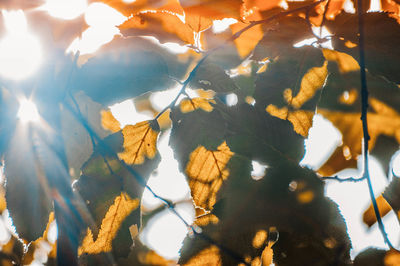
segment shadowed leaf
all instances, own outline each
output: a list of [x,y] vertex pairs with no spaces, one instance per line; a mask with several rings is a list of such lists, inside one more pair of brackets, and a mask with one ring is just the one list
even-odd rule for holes
[[139,207],[139,199],[131,199],[126,193],[121,193],[121,195],[115,198],[113,206],[111,205],[102,222],[101,228],[97,238],[94,242],[92,232],[88,229],[87,233],[78,252],[80,254],[85,253],[94,254],[104,252],[108,252],[112,250],[112,240],[116,235],[119,228],[124,219],[134,210]]

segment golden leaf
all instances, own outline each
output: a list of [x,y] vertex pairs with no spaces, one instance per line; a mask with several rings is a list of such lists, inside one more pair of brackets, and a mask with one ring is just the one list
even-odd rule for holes
[[201,226],[205,226],[211,223],[213,224],[217,224],[219,221],[218,217],[213,214],[209,213],[209,214],[202,215],[196,218],[195,223],[196,225]]
[[[319,171],[323,175],[330,175],[336,173],[332,171],[338,171],[343,169],[349,164],[354,165],[353,159],[356,160],[358,155],[360,155],[362,151],[362,136],[363,138],[361,115],[360,113],[330,112],[332,111],[320,110],[318,112],[333,123],[334,126],[340,130],[343,136],[343,146],[341,147],[342,151],[339,150],[334,153],[335,157],[334,161],[330,159],[323,165]],[[376,99],[372,98],[370,100],[370,105],[375,112],[368,112],[368,129],[370,137],[369,146],[369,150],[372,150],[375,145],[377,139],[381,134],[390,137],[394,137],[400,144],[400,115],[392,108]]]
[[289,103],[295,108],[298,109],[306,102],[314,96],[316,91],[320,89],[324,84],[328,73],[327,66],[327,62],[325,61],[322,67],[314,67],[309,70],[303,77],[301,81],[300,91],[298,93]]
[[217,266],[222,265],[222,262],[220,254],[219,248],[213,245],[201,251],[193,257],[185,264],[183,265],[188,266],[197,266],[210,265]]
[[114,133],[119,131],[121,128],[120,124],[118,121],[113,115],[109,109],[108,111],[102,110],[101,113],[101,123],[103,128],[107,130],[109,130]]
[[338,64],[340,72],[343,73],[354,71],[358,71],[359,69],[359,65],[358,63],[352,56],[345,53],[340,52],[328,49],[323,49],[323,54],[325,58],[329,61],[334,61]]
[[193,199],[196,205],[205,209],[211,209],[215,203],[217,193],[222,185],[223,181],[227,179],[229,175],[229,171],[226,167],[226,165],[234,153],[231,152],[226,142],[223,142],[217,149],[216,151],[211,151],[202,146],[199,147],[191,153],[189,161],[186,168],[186,173],[189,178],[189,184]]
[[121,160],[124,160],[128,164],[142,164],[146,157],[150,159],[154,158],[157,152],[156,145],[159,129],[158,123],[155,121],[144,121],[133,125],[128,125],[124,127],[122,131],[124,138],[124,144],[123,142],[124,151],[118,154]]
[[392,250],[387,251],[385,256],[384,259],[384,265],[387,266],[393,266],[400,265],[400,252],[394,249],[390,249]]
[[[363,222],[369,227],[370,227],[377,222],[377,218],[376,218],[374,209],[371,202],[369,207],[367,209],[363,214]],[[392,209],[390,205],[383,196],[384,195],[381,195],[376,198],[376,201],[381,217],[383,217],[391,211]]]
[[47,242],[51,247],[51,249],[48,255],[49,258],[56,258],[57,246],[57,242],[55,241],[54,243],[50,243],[48,239],[48,234],[50,229],[50,225],[54,222],[55,219],[54,212],[50,212],[49,218],[45,231],[43,232],[43,236],[30,243],[30,244],[27,251],[24,256],[22,261],[23,265],[28,265],[32,263],[34,259],[34,254],[36,250],[37,249],[41,246],[43,242]]
[[180,104],[180,109],[182,113],[186,113],[191,112],[195,110],[200,108],[207,112],[211,112],[213,110],[213,106],[209,103],[216,103],[214,102],[216,101],[203,98],[197,97],[199,98],[187,99],[183,99]]
[[112,241],[116,235],[122,223],[127,216],[134,210],[139,206],[139,199],[132,199],[125,193],[121,193],[121,195],[116,197],[112,206],[111,205],[102,222],[101,227],[98,236],[95,242],[93,239],[93,235],[90,229],[87,229],[87,234],[83,240],[81,245],[78,250],[78,254],[80,255],[84,253],[95,254],[103,252],[110,252],[112,249]]
[[293,126],[294,131],[304,137],[307,137],[308,135],[309,130],[312,126],[312,121],[314,113],[312,112],[303,110],[289,111],[287,107],[279,108],[274,105],[271,104],[267,106],[266,111],[273,116],[277,117],[283,120],[287,120],[291,122]]

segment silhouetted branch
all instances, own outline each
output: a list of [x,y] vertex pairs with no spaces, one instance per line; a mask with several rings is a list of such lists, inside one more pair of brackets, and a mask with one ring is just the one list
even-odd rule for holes
[[368,93],[366,77],[365,56],[364,29],[363,5],[363,0],[358,0],[358,27],[359,35],[358,33],[359,45],[359,62],[360,66],[361,88],[361,116],[363,131],[363,149],[364,169],[363,178],[367,179],[369,192],[372,203],[377,220],[380,231],[387,245],[392,249],[394,248],[387,236],[377,204],[374,194],[372,185],[371,178],[369,171],[369,163],[368,158],[369,154],[368,149],[368,142],[370,138],[368,131],[367,111],[368,107]]
[[337,176],[332,176],[334,177],[321,177],[322,180],[334,180],[340,182],[359,182],[365,180],[365,177],[364,176],[360,178],[348,177],[350,178],[341,178]]

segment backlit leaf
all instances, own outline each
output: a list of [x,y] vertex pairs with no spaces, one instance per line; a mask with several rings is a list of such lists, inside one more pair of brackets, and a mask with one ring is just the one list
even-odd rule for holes
[[180,104],[180,108],[182,113],[186,113],[191,112],[195,110],[200,108],[205,111],[207,112],[211,112],[213,110],[213,106],[209,103],[215,103],[215,101],[213,100],[209,100],[204,98],[198,97],[199,98],[187,99],[183,99]]
[[107,252],[111,251],[112,247],[112,241],[121,225],[124,219],[134,210],[139,207],[139,199],[131,199],[126,193],[121,193],[121,195],[115,198],[114,204],[110,207],[107,213],[102,222],[101,228],[98,235],[97,239],[94,241],[92,233],[89,228],[86,235],[83,240],[82,245],[79,250],[79,254],[85,253],[94,254],[103,252]]
[[[333,174],[333,171],[340,170],[341,165],[346,166],[345,162],[353,159],[351,165],[354,165],[354,160],[361,154],[362,148],[362,144],[361,140],[363,135],[362,128],[362,123],[360,118],[361,114],[359,113],[353,113],[335,112],[324,110],[317,111],[334,124],[343,134],[343,152],[341,155],[339,150],[336,154],[337,158],[335,163],[337,167],[332,166],[330,171],[326,166],[322,166],[323,170],[321,174]],[[383,103],[371,97],[370,104],[374,111],[368,114],[368,128],[370,137],[369,146],[369,150],[373,149],[377,140],[380,135],[384,135],[395,139],[400,144],[400,117],[398,113],[390,107]]]
[[218,93],[227,93],[232,92],[238,89],[235,83],[226,73],[220,66],[210,62],[206,62],[202,63],[196,71],[194,77],[191,79],[190,84],[191,87],[201,89],[208,90],[212,90]]
[[[256,25],[251,28],[243,33],[242,33],[240,37],[234,40],[236,46],[239,54],[243,59],[250,54],[257,45],[259,41],[263,38],[263,31],[261,25]],[[246,17],[246,22],[240,22],[230,25],[233,34],[234,34],[241,30],[249,25],[249,22],[254,21],[261,20],[262,16],[258,10],[251,13],[251,15]]]
[[119,131],[121,128],[119,121],[115,119],[110,110],[106,111],[102,110],[101,113],[101,123],[103,128],[109,130],[114,133]]
[[154,158],[157,152],[156,145],[157,140],[159,132],[159,127],[157,121],[144,121],[133,125],[128,125],[124,127],[122,131],[124,138],[124,144],[123,142],[124,151],[119,154],[120,159],[125,161],[128,164],[141,164],[145,161],[145,157],[150,159]]
[[[381,75],[393,82],[400,83],[400,79],[398,75],[399,69],[397,64],[387,64],[392,60],[399,60],[400,56],[397,47],[399,47],[400,33],[399,25],[395,18],[391,17],[390,14],[381,12],[369,12],[364,14],[365,36],[365,59],[366,67],[370,73],[377,75]],[[358,47],[346,46],[346,42],[358,44],[358,19],[356,14],[343,13],[331,21],[327,21],[328,30],[334,35],[333,42],[334,49],[348,53],[358,60],[359,56],[358,51]]]
[[212,209],[212,207],[216,201],[216,195],[223,183],[229,177],[229,172],[226,168],[226,165],[232,156],[233,154],[225,142],[224,142],[214,151],[207,150],[202,146],[199,147],[191,153],[189,162],[186,167],[186,173],[189,179],[189,184],[194,202],[198,206],[207,209]]

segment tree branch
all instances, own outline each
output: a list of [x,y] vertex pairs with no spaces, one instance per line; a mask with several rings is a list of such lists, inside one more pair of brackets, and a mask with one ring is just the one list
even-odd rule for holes
[[370,175],[369,170],[369,161],[368,142],[370,138],[368,131],[367,108],[368,110],[368,93],[366,77],[365,58],[364,28],[363,5],[363,0],[358,0],[358,26],[359,56],[360,70],[361,84],[361,116],[363,131],[363,149],[364,169],[363,178],[367,179],[369,193],[377,220],[380,231],[385,242],[390,248],[395,249],[388,238],[378,207],[377,203],[375,198]]

